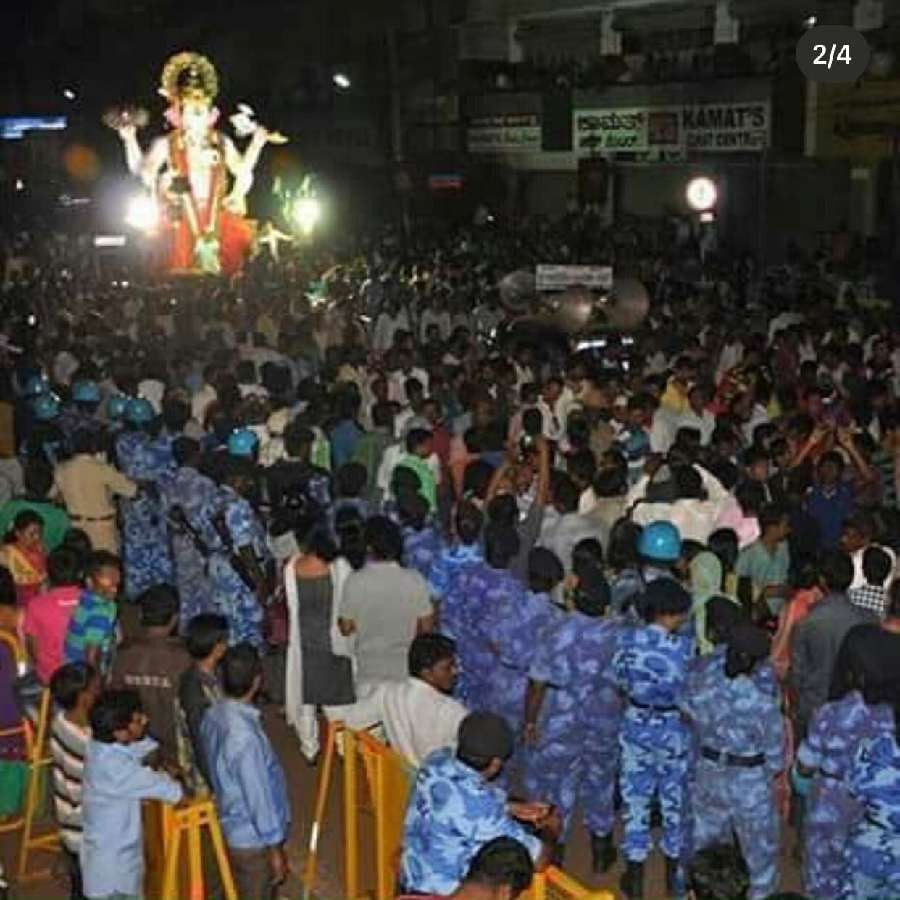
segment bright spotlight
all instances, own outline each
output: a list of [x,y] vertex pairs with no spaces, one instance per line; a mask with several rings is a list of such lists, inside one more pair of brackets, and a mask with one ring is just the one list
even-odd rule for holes
[[141,194],[133,197],[129,202],[127,206],[125,220],[126,224],[135,229],[146,232],[153,232],[159,224],[159,209],[153,198],[145,194]]
[[294,222],[303,235],[310,235],[322,217],[322,204],[316,197],[302,196],[297,198],[293,203],[291,213]]
[[18,192],[24,191],[25,187],[25,184],[22,178],[17,178],[15,182],[15,190]]
[[804,19],[803,24],[806,29],[814,28],[817,24],[817,16],[813,14]]
[[696,177],[689,182],[686,189],[686,199],[689,206],[696,212],[709,212],[717,203],[717,188],[715,182],[707,177]]
[[69,101],[74,101],[76,98],[76,92],[71,88],[66,87],[62,92],[64,98]]
[[338,72],[333,75],[333,83],[338,89],[345,90],[350,89],[352,82],[348,75],[342,72]]

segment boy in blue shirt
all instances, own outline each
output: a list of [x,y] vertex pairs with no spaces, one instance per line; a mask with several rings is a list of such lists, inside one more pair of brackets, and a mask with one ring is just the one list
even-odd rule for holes
[[148,719],[142,709],[139,695],[134,690],[110,690],[100,696],[90,713],[92,736],[86,751],[82,797],[83,831],[80,855],[85,896],[94,900],[109,898],[127,900],[142,897],[144,868],[141,805],[142,800],[158,800],[174,804],[183,799],[182,787],[168,775],[155,772],[143,764],[143,760],[158,747],[157,742],[145,736]]

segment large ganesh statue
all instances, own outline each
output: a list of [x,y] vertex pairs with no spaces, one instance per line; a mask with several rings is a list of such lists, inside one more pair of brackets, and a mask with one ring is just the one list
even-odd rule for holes
[[170,58],[163,69],[159,92],[169,104],[165,117],[171,129],[164,135],[154,139],[145,153],[138,142],[137,131],[147,120],[145,111],[120,110],[109,113],[104,120],[117,131],[124,145],[129,171],[143,181],[158,209],[159,223],[157,230],[161,267],[169,274],[233,275],[241,269],[253,242],[253,229],[246,217],[246,197],[252,186],[254,170],[266,143],[284,143],[286,138],[255,123],[251,108],[244,106],[230,119],[239,137],[250,138],[244,151],[240,152],[233,141],[216,127],[220,114],[214,103],[218,92],[218,74],[208,58],[193,52],[182,52]]

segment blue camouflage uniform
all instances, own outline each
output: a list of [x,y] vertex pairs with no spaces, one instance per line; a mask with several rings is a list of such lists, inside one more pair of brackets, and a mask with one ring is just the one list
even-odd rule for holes
[[494,568],[483,562],[471,568],[457,580],[454,595],[447,597],[442,609],[449,607],[448,635],[456,640],[459,671],[457,691],[459,699],[472,711],[486,709],[490,682],[500,664],[483,625],[487,612],[503,598],[509,596],[518,604],[525,594],[525,588],[510,571]]
[[95,414],[84,411],[76,405],[72,404],[64,407],[57,420],[64,437],[67,447],[72,451],[76,435],[82,432],[87,432],[99,436],[103,435],[106,430],[105,424]]
[[593,835],[606,835],[612,831],[614,822],[613,796],[619,758],[619,737],[623,707],[622,698],[611,677],[611,665],[622,627],[621,620],[593,618],[576,611],[553,619],[535,650],[529,678],[547,686],[537,726],[537,742],[528,755],[525,782],[527,796],[553,803],[558,808],[563,819],[563,841],[570,830],[572,813],[578,804],[583,808],[587,827]]
[[664,822],[662,846],[665,855],[675,860],[681,857],[685,839],[686,822],[684,812],[689,762],[690,736],[679,710],[689,662],[694,652],[693,640],[678,634],[671,634],[658,624],[624,629],[613,662],[613,674],[616,683],[627,699],[620,739],[622,759],[620,781],[625,810],[625,826],[622,850],[628,862],[644,862],[651,850],[650,809],[652,798],[658,792]]
[[[170,525],[175,577],[181,600],[180,607],[180,631],[184,633],[188,624],[194,616],[215,611],[212,588],[207,571],[207,556],[199,549],[191,535]],[[202,519],[203,507],[210,504],[218,493],[218,487],[212,480],[191,467],[185,466],[173,472],[161,482],[161,491],[167,515],[176,505],[182,509],[188,521],[203,541],[207,540],[210,528]]]
[[402,528],[404,548],[404,565],[417,571],[427,580],[434,564],[443,549],[443,542],[436,528],[431,525],[425,525],[422,529],[418,530],[408,526]]
[[[439,604],[447,600],[452,601],[458,594],[456,582],[471,569],[481,565],[484,561],[482,550],[478,544],[458,544],[453,546],[445,547],[435,559],[429,572],[426,577],[433,595]],[[442,610],[441,618],[442,624],[446,613]]]
[[[142,489],[134,498],[122,500],[123,528],[123,557],[126,595],[133,599],[149,587],[162,583],[174,583],[174,572],[167,516],[161,496],[155,496]],[[121,434],[116,441],[116,457],[121,471],[135,481],[158,484],[171,474],[175,466],[171,448],[171,439],[163,436],[155,439],[140,431],[129,431]]]
[[481,774],[458,760],[453,750],[448,748],[433,752],[419,769],[405,817],[401,877],[404,889],[430,894],[449,895],[455,891],[465,876],[472,860],[482,845],[498,837],[510,837],[523,844],[535,861],[541,850],[541,841],[507,813],[507,794],[503,789],[484,780]]
[[853,897],[868,900],[896,900],[900,895],[900,746],[893,730],[865,741],[857,752],[849,770],[848,778],[851,794],[864,806],[864,814],[851,833],[848,845],[848,856],[853,878]]
[[466,613],[467,597],[462,593],[460,586],[472,572],[480,571],[485,565],[481,548],[477,545],[461,545],[445,548],[435,561],[427,578],[431,591],[437,602],[439,631],[457,643],[457,659],[459,670],[453,694],[465,704],[469,693],[469,683],[460,658],[461,636],[465,630],[468,619]]
[[846,853],[848,839],[854,824],[860,817],[861,807],[851,794],[848,777],[856,753],[865,740],[893,730],[893,718],[887,706],[867,706],[859,691],[852,691],[841,699],[827,703],[817,711],[811,722],[808,734],[798,750],[797,761],[805,770],[815,770],[807,799],[804,829],[804,888],[813,898],[850,898],[854,896],[852,875]]
[[495,659],[484,700],[486,709],[505,718],[516,736],[522,732],[525,699],[532,662],[543,640],[544,631],[556,620],[563,617],[564,613],[554,605],[549,594],[526,590],[521,595],[503,594],[486,610],[481,626],[482,634],[487,638],[494,653]]
[[[761,683],[752,675],[730,678],[726,675],[724,651],[706,657],[702,666],[692,667],[687,681],[682,707],[692,721],[697,753],[691,800],[694,821],[693,846],[697,849],[731,840],[732,831],[736,834],[751,876],[750,900],[760,900],[776,890],[778,882],[779,822],[774,793],[774,778],[785,766],[784,727],[778,694],[766,679]],[[711,751],[732,755],[733,760],[708,758]]]
[[265,531],[261,521],[249,502],[227,486],[222,486],[200,508],[200,517],[203,523],[209,523],[208,544],[211,549],[208,573],[217,612],[227,617],[229,624],[229,639],[232,645],[246,640],[261,649],[264,643],[262,634],[263,612],[256,594],[243,580],[232,565],[231,554],[212,525],[216,518],[222,516],[230,536],[234,551],[246,546],[252,548],[261,567],[265,567],[270,557]]

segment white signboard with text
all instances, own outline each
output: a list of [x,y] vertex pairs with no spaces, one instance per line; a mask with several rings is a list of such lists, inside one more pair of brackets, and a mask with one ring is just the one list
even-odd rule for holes
[[610,291],[613,283],[613,270],[611,266],[557,265],[542,264],[536,267],[536,290],[541,291],[561,291],[574,286],[583,286],[592,290],[601,291]]
[[480,153],[540,152],[542,145],[542,134],[539,115],[534,114],[506,114],[494,116],[473,118],[469,120],[467,132],[467,142],[469,153]]

